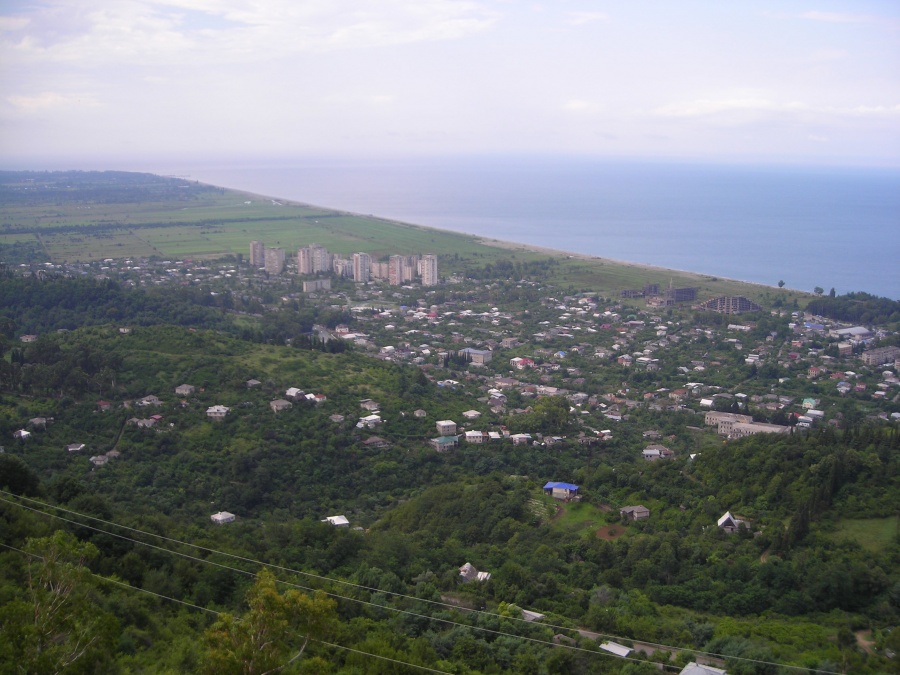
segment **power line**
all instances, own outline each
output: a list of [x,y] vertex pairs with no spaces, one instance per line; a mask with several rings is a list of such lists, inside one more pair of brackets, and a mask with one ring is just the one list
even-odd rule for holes
[[[379,589],[325,576],[293,569],[198,545],[120,524],[1,490],[0,494],[59,510],[79,517],[215,554],[292,574],[309,577],[318,580],[347,586],[376,593],[381,593],[413,601],[426,603],[458,611],[459,607],[449,604]],[[0,498],[0,500],[68,523],[199,562],[213,565],[249,576],[256,576],[253,573],[210,560],[193,556],[80,523],[13,501]],[[604,653],[568,645],[558,644],[525,636],[520,636],[434,617],[350,597],[327,591],[323,591],[328,595],[350,601],[373,606],[378,608],[472,629],[531,641],[550,646],[560,646],[574,650],[610,656]],[[638,640],[643,644],[666,651],[687,652],[698,655],[720,659],[729,659],[815,673],[827,672],[806,667],[716,653]],[[505,619],[559,630],[578,631],[570,627],[540,622],[530,622],[519,617],[507,617],[481,610],[464,610],[470,613],[500,619]],[[633,640],[627,637],[589,631],[593,636],[616,640]],[[309,591],[317,590],[291,582],[276,580],[282,584]],[[644,663],[642,660],[619,657]]]
[[[144,593],[198,610],[220,616],[222,612],[190,603],[186,601],[138,587],[93,573],[88,570],[90,574],[104,582],[123,587],[127,589]],[[429,672],[445,675],[452,675],[446,671],[438,670],[425,666],[413,664],[389,657],[375,654],[314,638],[308,638],[312,641],[317,642],[326,646],[351,652],[395,663]],[[40,558],[40,556],[6,544],[0,543],[4,547],[32,557]]]
[[[477,631],[519,639],[547,646],[563,648],[612,658],[614,654],[561,643],[557,643],[527,636],[512,634],[493,629],[461,623],[450,619],[439,618],[343,595],[323,590],[326,595],[348,601],[419,618]],[[252,577],[254,573],[227,565],[154,545],[88,525],[18,503],[0,498],[0,502],[9,503],[31,511],[97,532],[118,538],[202,563],[209,564]],[[276,582],[291,587],[314,592],[321,589],[315,589],[292,582],[276,579]],[[647,661],[631,657],[616,656],[616,658],[642,663]],[[499,615],[483,612],[478,612],[494,618],[506,618]],[[190,546],[195,545],[164,537],[162,538]],[[576,630],[566,627],[556,627],[567,631]],[[451,605],[442,605],[454,609],[460,609]],[[554,627],[549,624],[537,624],[546,627]],[[415,600],[410,596],[401,596]],[[257,563],[264,567],[265,563]],[[331,580],[325,577],[320,578]]]

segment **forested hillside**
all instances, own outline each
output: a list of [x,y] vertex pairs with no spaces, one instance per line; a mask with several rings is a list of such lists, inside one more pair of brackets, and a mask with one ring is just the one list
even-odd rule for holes
[[[7,279],[0,405],[0,664],[26,672],[252,672],[288,665],[282,673],[437,672],[471,673],[650,673],[700,659],[737,673],[814,672],[896,672],[900,613],[900,436],[895,424],[854,424],[726,441],[696,426],[695,414],[636,409],[605,443],[578,443],[579,421],[563,397],[546,395],[498,422],[542,431],[545,442],[515,445],[507,438],[438,452],[429,445],[437,420],[462,420],[480,393],[477,380],[453,373],[380,360],[361,350],[324,350],[311,339],[284,342],[305,328],[286,312],[251,323],[178,290],[130,290],[100,281]],[[643,430],[660,428],[671,446],[691,450],[657,463],[642,460]],[[548,480],[577,483],[581,501],[559,502],[541,489]],[[639,503],[651,511],[646,520],[623,520],[618,509]],[[599,649],[603,639],[635,648],[626,660]],[[366,429],[361,402],[376,402],[380,424]],[[465,582],[459,568],[468,562],[491,578]],[[727,511],[743,522],[732,535],[716,525]],[[42,334],[35,342],[12,341],[25,325]],[[261,330],[282,324],[280,339],[266,342]],[[351,527],[334,527],[322,519],[345,514]],[[237,518],[218,526],[209,517],[224,510]],[[208,416],[215,405],[229,409],[221,421]],[[283,401],[291,386],[310,394]],[[859,645],[857,631],[872,643],[868,651]],[[521,610],[544,615],[532,623]]]

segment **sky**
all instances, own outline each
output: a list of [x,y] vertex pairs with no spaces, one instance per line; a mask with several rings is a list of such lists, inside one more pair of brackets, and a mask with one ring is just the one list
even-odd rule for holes
[[7,168],[120,168],[146,163],[288,159],[305,156],[576,155],[727,162],[900,167],[900,1],[702,1],[329,0],[0,0],[0,166]]

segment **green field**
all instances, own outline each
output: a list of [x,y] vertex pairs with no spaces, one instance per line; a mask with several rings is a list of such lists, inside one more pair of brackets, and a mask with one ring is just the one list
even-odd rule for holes
[[857,543],[869,551],[878,552],[886,548],[891,542],[896,540],[900,531],[900,517],[895,517],[871,519],[844,519],[839,522],[832,537],[837,540],[849,540]]
[[235,253],[247,254],[251,240],[262,240],[267,246],[284,248],[289,256],[301,247],[315,242],[344,257],[361,250],[380,259],[391,254],[440,254],[442,274],[468,273],[501,260],[524,263],[553,259],[558,262],[547,270],[545,280],[562,287],[593,290],[613,296],[620,289],[640,287],[647,283],[699,287],[701,299],[722,294],[742,294],[768,305],[779,296],[787,307],[797,300],[802,306],[809,296],[787,290],[601,258],[569,255],[560,251],[538,250],[516,243],[482,239],[478,237],[268,198],[242,192],[138,174],[78,175],[73,180],[84,179],[90,191],[86,197],[60,180],[56,185],[33,194],[13,191],[23,184],[7,181],[12,198],[0,201],[0,259],[11,263],[26,262],[15,257],[37,250],[51,262],[80,262],[123,257],[216,258]]

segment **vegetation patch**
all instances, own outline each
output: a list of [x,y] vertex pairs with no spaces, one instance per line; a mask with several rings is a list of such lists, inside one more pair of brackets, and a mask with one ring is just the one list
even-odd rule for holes
[[838,522],[836,529],[832,536],[835,540],[852,541],[858,544],[868,551],[877,552],[885,550],[888,546],[897,541],[900,534],[900,517],[895,516],[886,518],[860,519],[843,519]]

